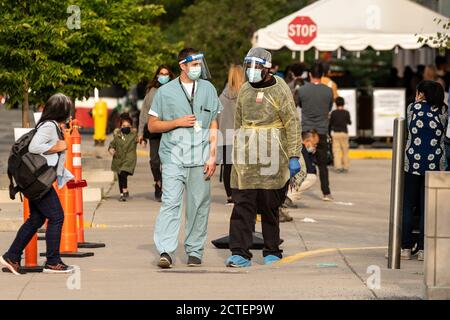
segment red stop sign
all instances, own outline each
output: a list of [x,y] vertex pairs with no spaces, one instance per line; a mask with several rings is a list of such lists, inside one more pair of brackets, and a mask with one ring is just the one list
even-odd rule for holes
[[317,26],[315,22],[309,17],[305,16],[298,16],[291,21],[288,26],[288,34],[291,39],[297,44],[302,45],[307,45],[311,43],[315,39],[317,35]]

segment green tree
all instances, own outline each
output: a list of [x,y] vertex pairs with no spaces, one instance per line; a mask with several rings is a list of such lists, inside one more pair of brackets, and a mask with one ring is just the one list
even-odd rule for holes
[[212,81],[219,89],[223,85],[230,63],[242,63],[243,58],[251,46],[251,40],[255,31],[301,8],[312,1],[302,0],[291,1],[285,0],[258,1],[246,0],[223,0],[219,1],[209,0],[197,0],[194,4],[185,9],[182,16],[178,22],[179,33],[186,45],[202,50],[205,54],[213,77]]
[[154,24],[155,18],[164,14],[164,8],[159,5],[145,4],[145,0],[77,0],[80,11],[78,20],[76,8],[68,11],[71,2],[64,0],[25,0],[9,1],[0,1],[0,10],[2,14],[2,22],[0,26],[0,89],[9,95],[12,103],[22,103],[22,118],[23,126],[29,126],[28,112],[30,103],[41,103],[51,94],[57,91],[63,92],[75,99],[85,96],[95,87],[101,88],[115,83],[126,88],[151,72],[160,64],[179,49],[180,44],[172,45],[168,44],[158,26]]
[[443,31],[437,33],[436,35],[427,37],[423,36],[418,36],[418,43],[426,44],[436,46],[439,50],[441,54],[445,54],[445,50],[450,49],[450,19],[444,20],[436,18],[435,17],[434,21],[439,27],[440,25]]

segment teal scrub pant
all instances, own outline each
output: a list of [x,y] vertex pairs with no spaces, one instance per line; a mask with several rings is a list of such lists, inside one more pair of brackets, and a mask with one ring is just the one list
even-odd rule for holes
[[159,253],[167,253],[173,257],[178,245],[178,239],[179,231],[182,219],[182,203],[184,190],[186,192],[186,208],[185,239],[184,244],[187,255],[196,257],[201,259],[204,251],[204,244],[206,239],[208,219],[211,201],[210,188],[210,181],[205,181],[203,171],[205,167],[182,167],[172,164],[162,164],[162,171],[163,191],[162,198],[162,202],[159,214],[156,221],[154,236],[154,242]]

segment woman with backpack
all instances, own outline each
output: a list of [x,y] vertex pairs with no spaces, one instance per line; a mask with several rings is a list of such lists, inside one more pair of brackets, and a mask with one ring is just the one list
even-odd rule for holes
[[[18,275],[22,274],[20,263],[23,251],[37,231],[44,223],[47,218],[48,222],[46,236],[46,256],[47,260],[43,270],[44,273],[73,273],[73,268],[63,263],[60,256],[60,243],[63,223],[64,221],[64,212],[57,193],[52,186],[49,191],[37,200],[29,200],[30,216],[18,231],[15,239],[10,248],[4,255],[0,257],[0,263],[9,269],[13,274]],[[45,105],[41,118],[36,127],[37,130],[32,139],[28,147],[30,153],[42,155],[46,159],[48,166],[55,168],[57,177],[58,187],[62,188],[68,180],[73,179],[73,175],[64,167],[67,145],[63,137],[62,128],[69,117],[72,104],[71,100],[66,96],[62,94],[55,94],[49,98]]]

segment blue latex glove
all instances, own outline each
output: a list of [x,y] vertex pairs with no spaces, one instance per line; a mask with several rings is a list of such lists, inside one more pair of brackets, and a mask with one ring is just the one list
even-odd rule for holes
[[290,174],[291,178],[295,176],[296,174],[300,172],[301,168],[299,160],[300,159],[296,157],[292,157],[291,159],[290,157],[289,166]]

